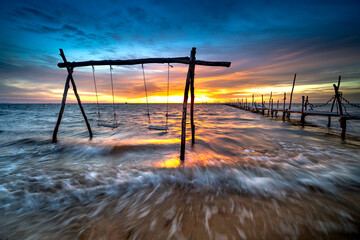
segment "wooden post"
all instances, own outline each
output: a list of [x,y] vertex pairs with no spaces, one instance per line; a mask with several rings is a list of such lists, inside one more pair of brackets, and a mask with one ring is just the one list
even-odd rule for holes
[[195,56],[196,52],[196,48],[193,48],[192,51],[194,51],[193,58],[193,60],[194,64],[190,64],[191,66],[191,84],[190,88],[191,94],[191,106],[190,117],[191,123],[192,141],[192,145],[195,144],[195,132],[194,115],[194,101],[195,97],[194,86],[195,66],[195,62],[196,60]]
[[338,93],[339,88],[334,83],[333,86],[335,90],[335,99],[337,100],[338,110],[339,108],[340,122],[340,126],[342,129],[341,137],[344,141],[345,138],[346,130],[346,120],[343,116],[342,104],[341,101],[339,91]]
[[65,87],[62,100],[60,111],[59,113],[57,122],[53,132],[52,142],[57,142],[57,134],[61,121],[64,110],[65,109],[66,99],[70,83],[70,74],[68,74],[65,85]]
[[273,117],[274,112],[273,107],[273,99],[271,99],[271,116]]
[[247,100],[247,96],[246,98],[246,105],[245,109],[247,110],[247,105],[248,107]]
[[284,92],[284,100],[283,98],[284,102],[283,109],[283,113],[282,120],[285,121],[285,112],[286,114],[285,110],[286,96],[286,92]]
[[307,110],[308,100],[308,96],[306,96],[305,105],[305,110]]
[[[336,97],[334,97],[334,100],[333,100],[330,112],[334,111],[333,110],[336,99]],[[341,80],[341,76],[339,76],[338,81],[337,89],[339,90]],[[327,127],[330,127],[331,125],[331,118],[332,117],[328,116],[328,123]]]
[[186,135],[186,122],[187,108],[188,96],[189,88],[191,83],[191,79],[192,73],[191,74],[192,69],[194,69],[192,65],[196,64],[195,63],[195,60],[196,48],[192,48],[190,56],[189,68],[188,70],[185,88],[184,95],[183,107],[182,120],[181,142],[180,156],[180,160],[183,161],[184,161],[185,157],[185,153]]
[[264,104],[263,95],[262,96],[262,113],[264,116],[264,108],[265,108]]
[[254,108],[254,93],[252,96],[252,108]]
[[302,105],[301,118],[301,122],[302,126],[304,126],[305,120],[304,108],[305,102],[305,96],[302,96]]
[[[292,102],[292,98],[295,84],[296,78],[296,73],[295,73],[293,82],[292,89],[290,97],[289,109],[288,107],[289,111],[291,108]],[[288,112],[287,116],[289,119],[290,115],[290,112]]]
[[[90,140],[93,136],[92,131],[89,123],[84,110],[82,106],[80,98],[78,94],[76,85],[72,75],[73,71],[73,70],[71,67],[67,66],[66,69],[67,67],[68,74],[70,78],[71,84],[72,84],[74,93],[76,97],[81,111],[87,126],[89,134]],[[64,64],[66,64],[68,63],[66,58],[62,49],[60,49],[60,55],[62,58],[64,62]]]
[[270,96],[269,100],[269,104],[268,115],[271,107],[271,106],[272,92],[272,90]]

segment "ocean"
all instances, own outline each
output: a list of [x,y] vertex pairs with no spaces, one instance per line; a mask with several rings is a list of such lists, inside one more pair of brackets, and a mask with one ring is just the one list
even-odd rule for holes
[[[0,239],[236,239],[360,239],[360,121],[348,121],[346,140],[341,140],[338,120],[333,117],[331,129],[326,127],[327,118],[306,116],[306,127],[300,125],[300,115],[292,114],[290,120],[283,122],[280,116],[272,118],[223,105],[207,104],[195,104],[196,145],[191,145],[190,123],[187,124],[187,138],[185,162],[179,162],[182,104],[169,104],[168,132],[148,130],[148,118],[145,104],[115,104],[118,128],[112,128],[97,126],[98,117],[96,104],[83,104],[95,137],[89,141],[87,129],[77,104],[67,104],[59,131],[57,144],[50,142],[60,108],[60,104],[0,104]],[[151,125],[165,126],[166,104],[150,104]],[[100,103],[102,121],[113,124],[113,105]],[[349,106],[348,111],[358,112]]]

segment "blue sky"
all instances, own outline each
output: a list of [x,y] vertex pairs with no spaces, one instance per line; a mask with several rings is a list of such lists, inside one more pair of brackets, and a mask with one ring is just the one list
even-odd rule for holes
[[[245,97],[253,93],[258,95],[272,91],[280,97],[283,91],[289,91],[294,73],[298,73],[298,93],[294,96],[300,99],[300,94],[306,94],[316,101],[323,101],[332,96],[332,85],[340,74],[343,76],[342,90],[349,100],[360,102],[360,1],[354,1],[156,1],[8,1],[2,1],[0,12],[0,102],[60,102],[66,74],[65,69],[58,69],[56,64],[61,61],[58,48],[63,48],[69,61],[112,59],[125,59],[147,57],[165,57],[188,56],[192,46],[197,48],[197,58],[205,60],[222,60],[231,61],[232,65],[229,69],[221,68],[197,67],[196,72],[197,76],[196,87],[200,101],[205,100]],[[119,67],[114,70],[116,81],[118,100],[143,101],[140,67]],[[165,92],[162,80],[166,74],[166,66],[146,66],[149,78],[150,92],[155,96],[162,96]],[[74,77],[85,101],[94,102],[91,74],[91,68],[76,69]],[[172,92],[179,97],[183,91],[186,74],[186,66],[175,66],[172,73]],[[95,69],[105,101],[108,93],[108,68]],[[73,101],[73,95],[68,100]]]

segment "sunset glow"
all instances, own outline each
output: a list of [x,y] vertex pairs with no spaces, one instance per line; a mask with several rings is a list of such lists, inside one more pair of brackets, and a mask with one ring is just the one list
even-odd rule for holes
[[[58,49],[63,48],[68,61],[78,61],[116,59],[130,59],[154,57],[180,57],[189,56],[192,47],[197,47],[196,59],[200,60],[219,61],[228,61],[232,63],[230,68],[202,66],[195,66],[195,102],[202,103],[250,97],[254,94],[257,101],[264,95],[272,94],[280,100],[284,92],[290,93],[294,73],[298,74],[294,95],[294,101],[299,103],[302,94],[307,95],[314,101],[326,101],[333,93],[332,84],[337,82],[338,75],[342,75],[341,91],[353,102],[360,102],[360,77],[359,73],[360,37],[359,32],[354,30],[359,24],[357,2],[334,3],[330,1],[325,4],[315,2],[297,3],[291,7],[276,0],[273,4],[255,1],[247,4],[240,1],[226,1],[226,5],[210,1],[207,9],[197,2],[179,4],[175,0],[158,5],[142,2],[141,7],[135,6],[131,3],[116,4],[105,2],[99,7],[94,1],[89,8],[83,7],[81,3],[68,4],[60,0],[56,0],[51,4],[43,4],[39,2],[17,1],[9,2],[1,11],[0,24],[2,32],[7,33],[0,37],[0,102],[16,102],[21,103],[44,102],[59,103],[62,98],[67,73],[65,69],[59,69],[56,64],[62,61]],[[115,102],[145,103],[145,96],[142,72],[140,64],[130,66],[113,66]],[[150,103],[167,103],[167,64],[144,64]],[[74,69],[74,77],[82,102],[95,103],[96,99],[91,66]],[[170,91],[169,102],[182,103],[188,66],[181,64],[174,64],[170,71]],[[94,67],[100,102],[107,103],[112,101],[109,66]],[[68,102],[76,102],[71,89],[68,98]],[[91,16],[95,16],[103,21],[101,25]],[[191,4],[196,13],[185,7]],[[296,8],[300,10],[292,14],[287,14]],[[186,25],[183,20],[190,20],[191,25]],[[160,11],[161,19],[157,18]]]

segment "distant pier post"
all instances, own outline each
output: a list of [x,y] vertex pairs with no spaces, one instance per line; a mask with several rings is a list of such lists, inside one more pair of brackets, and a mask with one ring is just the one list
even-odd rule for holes
[[[330,112],[332,112],[336,101],[337,100],[335,96],[334,99],[335,100],[333,100]],[[338,80],[337,89],[339,90],[340,85],[341,81],[341,76],[339,76]],[[327,127],[330,127],[331,125],[331,118],[332,117],[328,116],[328,123]]]
[[305,118],[304,109],[305,105],[304,107],[305,103],[305,96],[302,96],[302,103],[301,118],[301,123],[303,127],[305,123]]
[[272,92],[271,92],[269,100],[269,106],[268,111],[268,115],[271,113],[269,112],[271,107],[271,106]]
[[286,111],[285,110],[286,96],[286,92],[284,92],[284,97],[283,101],[284,99],[283,109],[283,113],[282,120],[285,121],[285,117]]
[[[341,100],[340,98],[341,96],[338,90],[339,90],[339,87],[334,84],[333,85],[335,92],[335,98],[337,101],[338,108],[340,117],[339,122],[340,120],[340,126],[342,129],[341,137],[344,141],[345,138],[346,130],[346,118],[343,117],[343,112]],[[340,80],[340,75],[339,78]]]
[[[292,101],[293,94],[296,78],[296,73],[295,73],[293,81],[292,90],[291,89],[290,99],[288,111],[289,110],[291,109]],[[290,116],[290,112],[288,112],[287,115],[288,119]]]

